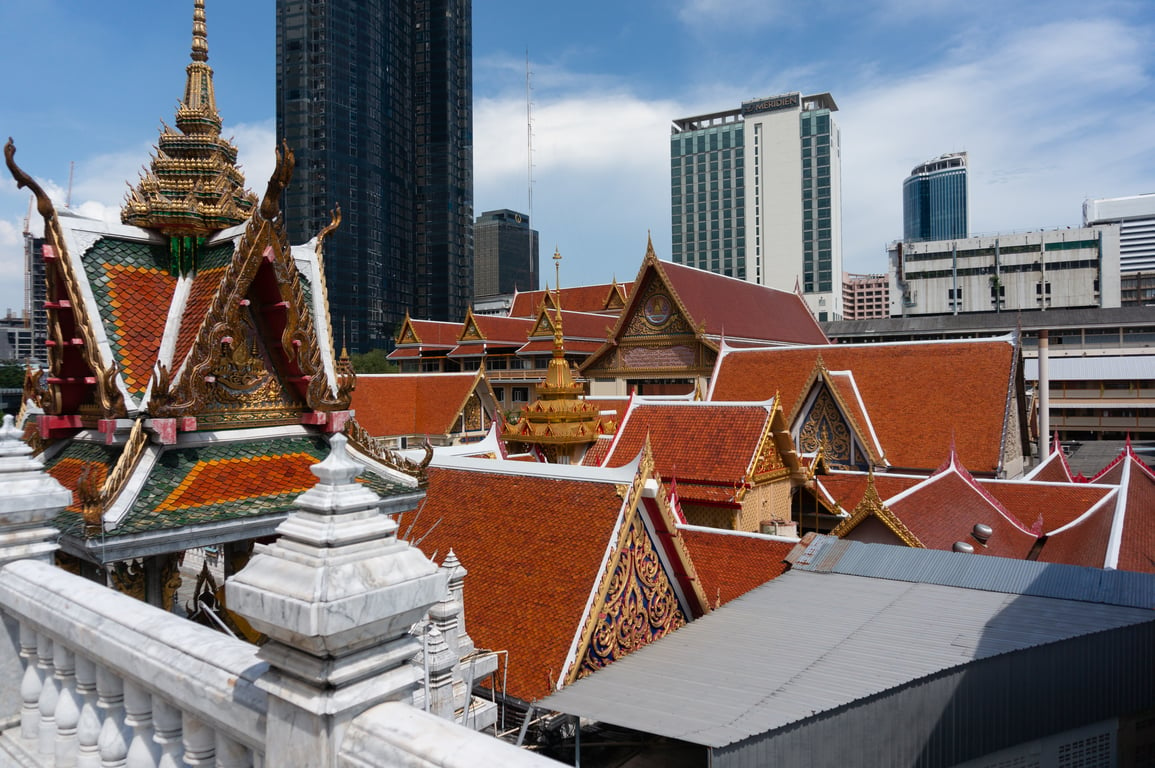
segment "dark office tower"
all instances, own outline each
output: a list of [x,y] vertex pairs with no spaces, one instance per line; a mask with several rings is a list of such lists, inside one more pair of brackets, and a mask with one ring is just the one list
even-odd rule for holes
[[915,167],[903,184],[904,239],[906,242],[963,239],[968,238],[967,156],[965,152],[944,155]]
[[539,248],[538,233],[530,228],[528,216],[511,210],[504,209],[484,212],[474,224],[474,296],[481,297],[510,294],[516,291],[531,291],[539,289]]
[[470,300],[472,284],[471,0],[277,0],[277,130],[296,154],[296,171],[283,203],[290,240],[305,243],[329,223],[332,207],[341,205],[342,225],[325,240],[325,269],[332,320],[353,352],[388,347],[407,310],[416,318],[460,320]]

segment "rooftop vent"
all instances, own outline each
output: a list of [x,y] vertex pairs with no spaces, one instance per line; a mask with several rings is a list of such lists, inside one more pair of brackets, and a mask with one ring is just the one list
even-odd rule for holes
[[991,526],[981,523],[976,523],[973,528],[972,534],[979,542],[985,546],[993,533]]
[[956,541],[952,547],[953,551],[958,553],[973,554],[975,550],[973,546],[969,543],[964,541]]

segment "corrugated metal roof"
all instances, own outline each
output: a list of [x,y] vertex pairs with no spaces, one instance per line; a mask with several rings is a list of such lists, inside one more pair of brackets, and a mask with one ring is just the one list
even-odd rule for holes
[[[1107,356],[1068,357],[1052,354],[1049,358],[1049,376],[1052,381],[1109,381],[1146,380],[1155,379],[1155,355]],[[1038,381],[1038,360],[1032,357],[1024,359],[1024,378],[1029,381]]]
[[1113,628],[1155,620],[1151,610],[883,578],[794,570],[752,591],[693,623],[543,700],[539,706],[711,747],[719,747],[768,732],[974,660]]
[[793,569],[935,584],[981,590],[1150,609],[1155,608],[1155,575],[1135,572],[1082,567],[1062,564],[969,555],[939,550],[907,548],[842,540],[827,536],[817,536],[793,565]]

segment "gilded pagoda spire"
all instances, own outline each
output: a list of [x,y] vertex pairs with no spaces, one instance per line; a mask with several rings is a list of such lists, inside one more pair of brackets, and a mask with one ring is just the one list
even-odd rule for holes
[[187,67],[184,96],[176,112],[176,131],[166,125],[161,132],[156,153],[137,186],[128,195],[120,217],[124,223],[157,230],[173,238],[173,271],[187,272],[195,262],[195,239],[244,222],[251,215],[257,197],[245,188],[243,175],[236,164],[238,150],[230,141],[221,137],[222,120],[216,106],[212,70],[208,63],[208,45],[204,0],[194,0],[191,61]]

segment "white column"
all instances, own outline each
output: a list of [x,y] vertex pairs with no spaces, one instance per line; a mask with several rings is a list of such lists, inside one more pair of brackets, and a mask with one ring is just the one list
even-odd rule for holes
[[20,656],[23,660],[24,670],[21,685],[22,708],[21,713],[21,737],[30,743],[38,740],[39,728],[39,699],[43,683],[43,677],[39,663],[37,650],[39,642],[37,634],[25,624],[20,625]]
[[182,728],[181,711],[159,697],[153,697],[153,718],[155,730],[154,740],[160,746],[161,754],[159,762],[159,768],[183,768],[184,764],[182,757]]
[[192,767],[201,766],[216,766],[215,735],[213,730],[200,720],[185,712],[182,717],[182,730],[185,764]]
[[55,753],[55,765],[59,768],[73,768],[76,764],[78,748],[77,731],[80,713],[80,708],[76,692],[75,659],[73,652],[58,642],[55,653],[55,675],[60,688],[54,716],[56,724]]
[[126,768],[157,768],[160,757],[160,747],[153,738],[152,697],[147,690],[132,682],[126,681],[124,687],[125,724],[132,728],[132,737],[126,760]]
[[99,738],[101,727],[101,718],[97,706],[96,667],[92,660],[82,655],[77,655],[75,666],[77,694],[81,701],[77,729],[77,737],[78,751],[76,764],[77,768],[100,768],[99,745]]
[[117,675],[107,668],[98,667],[97,674],[98,707],[104,711],[104,718],[98,741],[101,768],[121,768],[125,767],[131,731],[124,721],[124,706],[123,683]]
[[38,702],[39,712],[38,753],[45,757],[54,756],[56,732],[55,711],[59,693],[58,683],[54,673],[54,642],[49,638],[41,634],[38,638],[38,664],[43,682]]

